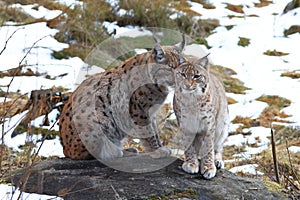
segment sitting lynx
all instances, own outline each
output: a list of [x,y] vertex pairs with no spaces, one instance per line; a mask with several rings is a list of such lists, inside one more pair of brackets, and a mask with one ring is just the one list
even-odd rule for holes
[[188,145],[185,150],[185,161],[182,166],[183,170],[189,173],[198,173],[199,169],[199,163],[198,159],[200,159],[200,171],[204,178],[209,179],[213,178],[216,174],[216,168],[222,168],[224,164],[222,158],[223,144],[228,135],[228,127],[229,121],[227,100],[226,98],[224,89],[221,83],[213,74],[209,73],[208,61],[207,56],[197,61],[199,63],[194,62],[184,63],[175,70],[175,84],[174,107],[179,126],[179,131],[183,138],[191,138],[191,144]]
[[168,94],[168,86],[174,84],[174,81],[172,69],[177,67],[186,60],[180,55],[185,43],[183,36],[183,40],[179,47],[175,46],[165,46],[155,45],[151,51],[137,55],[127,60],[115,69],[111,69],[99,74],[96,74],[85,80],[74,92],[62,111],[60,118],[60,134],[65,156],[74,159],[87,159],[93,157],[103,160],[108,160],[123,156],[123,153],[128,153],[122,149],[122,142],[127,138],[135,134],[140,137],[146,151],[152,152],[151,156],[155,157],[160,157],[171,154],[169,150],[164,148],[159,140],[156,122],[156,112],[163,103]]

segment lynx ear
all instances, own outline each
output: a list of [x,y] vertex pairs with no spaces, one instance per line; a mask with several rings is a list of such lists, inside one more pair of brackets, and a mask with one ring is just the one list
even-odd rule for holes
[[198,60],[198,62],[201,66],[207,70],[208,70],[209,66],[208,63],[209,65],[208,55],[210,54],[207,54],[207,55]]
[[160,40],[154,33],[152,36],[152,37],[156,44],[160,44],[161,41]]
[[185,38],[185,34],[183,32],[182,34],[182,39],[181,43],[174,45],[178,48],[179,52],[182,52],[186,44]]
[[153,49],[153,54],[155,61],[159,63],[163,63],[167,61],[167,59],[165,55],[165,53],[161,46],[157,44],[156,44]]

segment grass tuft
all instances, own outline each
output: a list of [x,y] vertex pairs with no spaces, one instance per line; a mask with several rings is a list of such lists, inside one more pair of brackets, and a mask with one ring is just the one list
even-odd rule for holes
[[293,79],[296,79],[300,78],[300,73],[296,72],[300,70],[295,71],[297,70],[293,71],[291,71],[282,73],[281,76],[284,77],[289,77]]
[[250,43],[250,39],[248,38],[243,37],[239,37],[238,45],[244,47],[248,46]]
[[268,50],[262,54],[265,54],[263,55],[274,56],[284,56],[289,54],[290,53],[286,53],[278,51],[275,49],[273,50]]
[[261,101],[266,103],[270,106],[275,107],[279,109],[281,109],[290,105],[291,103],[291,101],[290,100],[283,97],[282,97],[275,95],[262,95],[262,96],[256,99],[256,100]]

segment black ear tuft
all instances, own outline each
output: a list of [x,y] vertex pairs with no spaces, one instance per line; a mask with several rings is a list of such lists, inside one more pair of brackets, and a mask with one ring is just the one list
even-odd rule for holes
[[185,39],[185,35],[186,34],[182,33],[182,39],[181,43],[175,45],[178,49],[180,53],[182,52],[185,47],[186,43]]
[[159,63],[163,63],[167,61],[167,59],[165,55],[165,53],[160,45],[155,45],[153,49],[153,53],[155,61]]
[[199,59],[198,62],[203,68],[208,69],[208,62],[209,64],[208,55],[210,54],[207,54],[207,55]]

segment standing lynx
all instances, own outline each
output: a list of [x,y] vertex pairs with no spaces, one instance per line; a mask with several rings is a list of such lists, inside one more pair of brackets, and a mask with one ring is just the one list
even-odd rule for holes
[[[228,127],[229,121],[227,100],[225,95],[225,91],[221,83],[213,74],[209,73],[208,61],[207,56],[195,62],[185,63],[176,69],[175,70],[175,85],[174,108],[179,125],[180,134],[185,138],[191,138],[191,144],[187,145],[185,151],[185,161],[182,166],[183,170],[189,173],[198,173],[200,166],[200,171],[204,178],[208,179],[213,178],[216,174],[216,169],[224,166],[222,159],[223,144],[228,135]],[[198,160],[198,159],[200,159],[200,165]]]
[[185,42],[183,37],[183,42],[178,46],[165,46],[155,45],[151,51],[130,58],[116,68],[92,76],[83,82],[76,90],[65,106],[60,117],[60,134],[65,156],[75,159],[87,159],[92,156],[102,160],[109,160],[118,157],[122,157],[124,152],[122,142],[127,138],[132,135],[140,137],[146,151],[151,152],[153,157],[160,157],[171,154],[169,150],[163,147],[159,139],[156,122],[156,112],[163,103],[168,94],[168,86],[174,84],[174,81],[172,69],[177,67],[185,61],[180,53],[183,48]]

